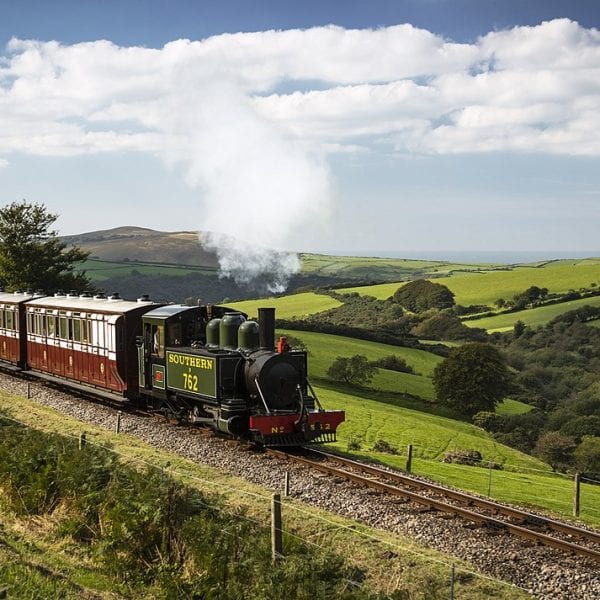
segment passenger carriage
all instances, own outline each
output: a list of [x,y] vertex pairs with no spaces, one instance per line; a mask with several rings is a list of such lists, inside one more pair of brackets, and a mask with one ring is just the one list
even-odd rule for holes
[[36,298],[26,303],[27,335],[27,362],[30,369],[51,378],[67,379],[87,387],[91,387],[127,398],[136,398],[138,394],[138,369],[135,340],[141,333],[141,315],[158,305],[151,302],[145,297],[135,302],[122,300],[117,294],[107,297],[103,295],[56,295],[55,296]]
[[0,292],[0,360],[11,364],[16,368],[25,368],[27,360],[26,351],[26,343],[27,335],[25,323],[25,303],[36,297],[40,297],[28,292],[18,292],[10,293]]

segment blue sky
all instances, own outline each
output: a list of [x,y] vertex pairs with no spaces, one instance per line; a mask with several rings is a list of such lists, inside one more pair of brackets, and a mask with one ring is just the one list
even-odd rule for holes
[[600,252],[600,57],[600,5],[597,1],[467,0],[249,2],[121,1],[53,2],[0,0],[0,185],[3,204],[23,198],[42,203],[61,215],[57,227],[66,234],[133,224],[165,230],[209,230],[284,249],[312,251],[397,252],[471,250],[542,250],[596,254]]

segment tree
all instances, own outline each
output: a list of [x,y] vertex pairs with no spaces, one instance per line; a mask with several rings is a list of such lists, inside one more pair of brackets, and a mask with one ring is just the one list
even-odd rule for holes
[[13,203],[0,209],[0,281],[9,290],[42,290],[46,293],[53,293],[60,290],[80,292],[94,290],[84,272],[74,272],[74,265],[84,260],[90,255],[76,247],[68,248],[59,238],[57,232],[49,230],[59,215],[49,213],[42,204],[24,202]]
[[572,438],[555,431],[551,431],[541,435],[537,442],[534,450],[534,454],[551,465],[554,470],[564,470],[571,464],[573,452],[576,446],[576,442]]
[[581,472],[588,476],[596,478],[600,476],[600,437],[594,436],[584,436],[582,441],[576,449],[574,453],[577,469]]
[[526,327],[525,323],[521,320],[517,320],[514,325],[513,330],[513,334],[515,338],[517,338],[521,336],[524,332],[526,328]]
[[349,358],[347,357],[338,356],[328,369],[327,374],[331,379],[349,384],[363,385],[370,382],[376,371],[376,367],[369,362],[366,356],[362,355],[355,355]]
[[419,279],[408,283],[398,289],[393,296],[393,301],[413,312],[422,312],[434,308],[442,309],[454,306],[454,295],[446,286],[423,279]]
[[437,365],[433,374],[433,381],[438,401],[465,415],[472,416],[480,411],[494,411],[495,407],[511,391],[513,379],[503,357],[496,348],[484,343],[475,342],[465,344],[452,350],[447,358]]

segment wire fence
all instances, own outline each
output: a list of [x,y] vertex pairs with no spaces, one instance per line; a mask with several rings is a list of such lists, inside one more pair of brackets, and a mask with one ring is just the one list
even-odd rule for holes
[[[455,562],[434,557],[397,540],[387,539],[371,530],[367,531],[364,526],[358,527],[341,516],[337,521],[322,515],[289,497],[284,497],[282,504],[288,514],[297,513],[304,524],[303,529],[310,528],[306,523],[313,522],[318,529],[311,534],[303,534],[296,529],[281,526],[281,531],[285,538],[291,538],[316,549],[326,555],[330,555],[336,552],[336,548],[317,542],[315,538],[323,536],[331,537],[332,532],[341,531],[396,551],[401,557],[409,555],[427,564],[435,564],[448,570],[449,593],[451,598],[457,598],[455,587],[457,573],[484,581],[510,589],[526,592],[526,589],[515,584],[497,579],[471,569],[463,565],[457,566]],[[112,453],[128,464],[137,464],[146,466],[179,479],[183,482],[194,482],[200,486],[218,490],[227,497],[233,496],[244,497],[260,502],[261,511],[265,516],[264,520],[241,513],[233,508],[201,501],[204,506],[213,510],[225,512],[232,517],[250,522],[261,527],[265,526],[273,496],[272,492],[256,492],[231,484],[220,481],[216,481],[164,464],[157,464],[145,458],[121,451],[90,439],[84,436],[85,442],[79,446],[83,452],[88,444]],[[0,418],[30,428],[38,428],[33,425],[0,412]],[[81,434],[60,431],[60,435],[81,442]],[[347,581],[352,585],[358,586],[359,582]],[[236,535],[222,529],[226,535]],[[403,582],[399,581],[398,586]]]

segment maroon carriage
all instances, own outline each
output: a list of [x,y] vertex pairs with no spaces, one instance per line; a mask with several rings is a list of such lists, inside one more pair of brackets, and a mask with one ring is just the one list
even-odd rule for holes
[[24,368],[27,362],[26,351],[26,340],[27,334],[25,324],[25,303],[36,297],[32,294],[19,292],[9,293],[0,292],[0,360],[11,364],[16,368]]
[[129,398],[138,397],[138,367],[135,340],[141,333],[141,315],[157,305],[142,297],[136,302],[122,300],[119,296],[87,295],[78,296],[69,294],[34,299],[26,304],[27,332],[27,362],[30,369],[52,378],[68,379],[80,385],[94,388]]

